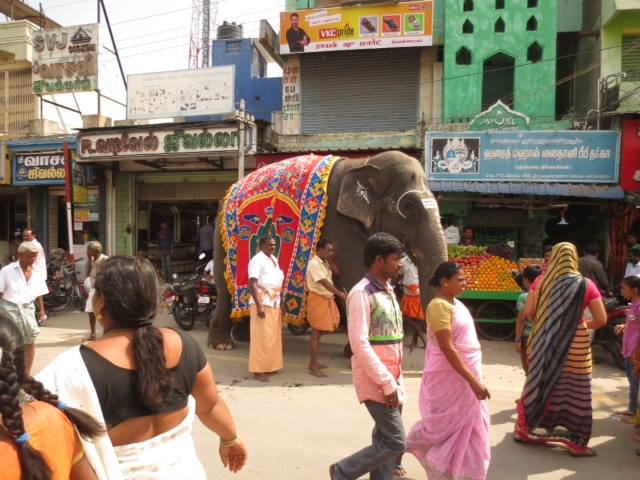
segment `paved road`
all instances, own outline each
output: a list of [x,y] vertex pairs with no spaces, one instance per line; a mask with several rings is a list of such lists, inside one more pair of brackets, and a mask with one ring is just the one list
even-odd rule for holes
[[[217,457],[217,439],[196,422],[194,432],[198,453],[212,478],[312,480],[328,478],[327,469],[329,464],[368,444],[372,423],[364,408],[358,405],[352,386],[348,361],[341,356],[345,334],[336,334],[323,339],[323,359],[329,366],[329,379],[317,379],[306,373],[308,338],[285,335],[285,371],[268,384],[260,384],[249,377],[247,369],[248,344],[241,344],[232,352],[207,351],[207,355],[214,368],[222,394],[231,407],[243,438],[250,448],[250,461],[245,471],[235,476],[223,470]],[[514,403],[524,381],[512,343],[505,342],[483,342],[485,379],[490,391],[492,463],[488,478],[495,480],[553,480],[560,479],[583,480],[628,480],[640,478],[640,458],[634,454],[630,427],[612,418],[611,412],[625,406],[627,387],[623,373],[606,363],[594,367],[594,433],[591,445],[597,449],[599,457],[577,459],[570,457],[564,450],[515,444],[510,437],[515,417]],[[67,313],[51,317],[37,342],[36,371],[67,347],[77,344],[86,334],[86,315],[79,313]],[[409,400],[405,408],[405,426],[410,427],[419,417],[417,402],[424,349],[406,355],[405,367]],[[404,461],[410,479],[425,479],[425,473],[409,454]],[[203,325],[191,333],[204,346],[207,337]],[[170,316],[160,315],[159,324],[172,325]]]

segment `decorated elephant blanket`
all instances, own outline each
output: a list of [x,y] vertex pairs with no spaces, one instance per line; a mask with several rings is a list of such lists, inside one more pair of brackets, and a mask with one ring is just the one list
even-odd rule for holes
[[232,319],[249,315],[248,262],[258,251],[259,238],[270,235],[276,240],[276,256],[285,275],[283,290],[283,320],[294,325],[302,323],[305,317],[305,282],[307,265],[315,251],[325,217],[327,202],[327,185],[331,170],[338,157],[330,156],[318,156],[312,154],[293,158],[260,168],[232,186],[224,199],[221,211],[220,232],[225,249],[225,276],[232,301]]

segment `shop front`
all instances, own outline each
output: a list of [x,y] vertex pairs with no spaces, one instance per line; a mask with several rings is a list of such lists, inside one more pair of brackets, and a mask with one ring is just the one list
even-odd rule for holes
[[239,149],[244,145],[246,170],[255,168],[256,130],[249,127],[241,143],[238,125],[234,123],[194,123],[154,125],[83,130],[79,135],[77,151],[80,163],[104,170],[111,181],[109,198],[113,214],[106,220],[111,242],[111,254],[138,254],[148,257],[155,263],[160,263],[157,235],[163,222],[167,222],[173,236],[172,264],[175,272],[192,270],[199,251],[198,233],[201,227],[218,213],[218,206],[230,185],[237,181]]
[[609,214],[619,206],[625,195],[619,184],[619,137],[617,132],[559,131],[481,132],[429,133],[425,143],[425,166],[431,188],[438,197],[444,224],[452,242],[463,236],[465,227],[473,229],[473,243],[490,247],[498,253],[512,259],[541,257],[544,246],[566,241],[576,244],[580,250],[593,243],[599,245],[603,253],[608,252]]
[[79,251],[87,241],[100,239],[100,179],[89,169],[75,163],[75,137],[60,137],[56,136],[12,141],[8,143],[12,164],[12,182],[14,186],[23,188],[27,191],[26,206],[27,213],[25,221],[17,222],[36,229],[40,241],[47,252],[57,248],[69,250],[67,223],[65,189],[65,161],[64,146],[67,145],[72,164],[74,245],[80,245]]

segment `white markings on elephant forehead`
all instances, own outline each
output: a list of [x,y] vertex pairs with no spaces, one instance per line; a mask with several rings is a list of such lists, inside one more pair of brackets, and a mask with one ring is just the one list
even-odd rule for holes
[[422,200],[422,204],[426,210],[434,209],[438,210],[438,205],[437,201],[433,198],[426,198]]
[[358,181],[357,180],[356,191],[356,195],[365,200],[368,205],[370,203],[369,198],[369,194],[367,188]]
[[396,207],[397,211],[401,217],[402,216],[405,220],[407,218],[402,212],[400,209],[400,203],[405,196],[411,194],[411,193],[424,194],[428,191],[427,190],[426,184],[423,184],[423,186],[421,190],[417,190],[417,189],[407,191],[402,194],[398,199],[396,203]]

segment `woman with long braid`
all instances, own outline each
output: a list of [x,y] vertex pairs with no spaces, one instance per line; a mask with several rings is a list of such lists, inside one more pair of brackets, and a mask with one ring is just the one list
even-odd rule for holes
[[66,406],[34,379],[25,376],[25,356],[22,334],[9,318],[0,314],[0,348],[2,355],[0,362],[0,479],[43,480],[95,480],[96,476],[84,455],[81,442],[73,426],[86,438],[94,437],[104,430],[96,421],[83,412]]
[[219,455],[224,466],[235,473],[245,465],[247,453],[228,408],[218,394],[212,369],[200,347],[188,334],[172,329],[155,327],[153,323],[159,299],[156,273],[152,264],[144,258],[116,256],[104,261],[97,273],[94,286],[93,307],[97,321],[104,327],[104,335],[97,341],[71,349],[54,360],[39,376],[45,385],[59,393],[64,392],[68,402],[85,407],[107,426],[107,436],[85,445],[85,450],[100,479],[117,480],[143,477],[148,480],[170,480],[178,478],[204,480],[207,476],[196,454],[191,432],[195,415],[220,438]]
[[[595,456],[595,451],[588,447],[592,425],[591,385],[592,361],[588,329],[598,329],[606,323],[606,314],[599,290],[592,281],[581,276],[578,270],[578,256],[575,246],[570,243],[559,243],[553,248],[547,271],[533,284],[524,310],[526,317],[534,320],[527,350],[529,363],[525,386],[518,404],[518,418],[513,436],[515,441],[538,444],[557,444],[566,446],[572,456]],[[586,323],[583,317],[584,311],[588,306],[594,319]]]

